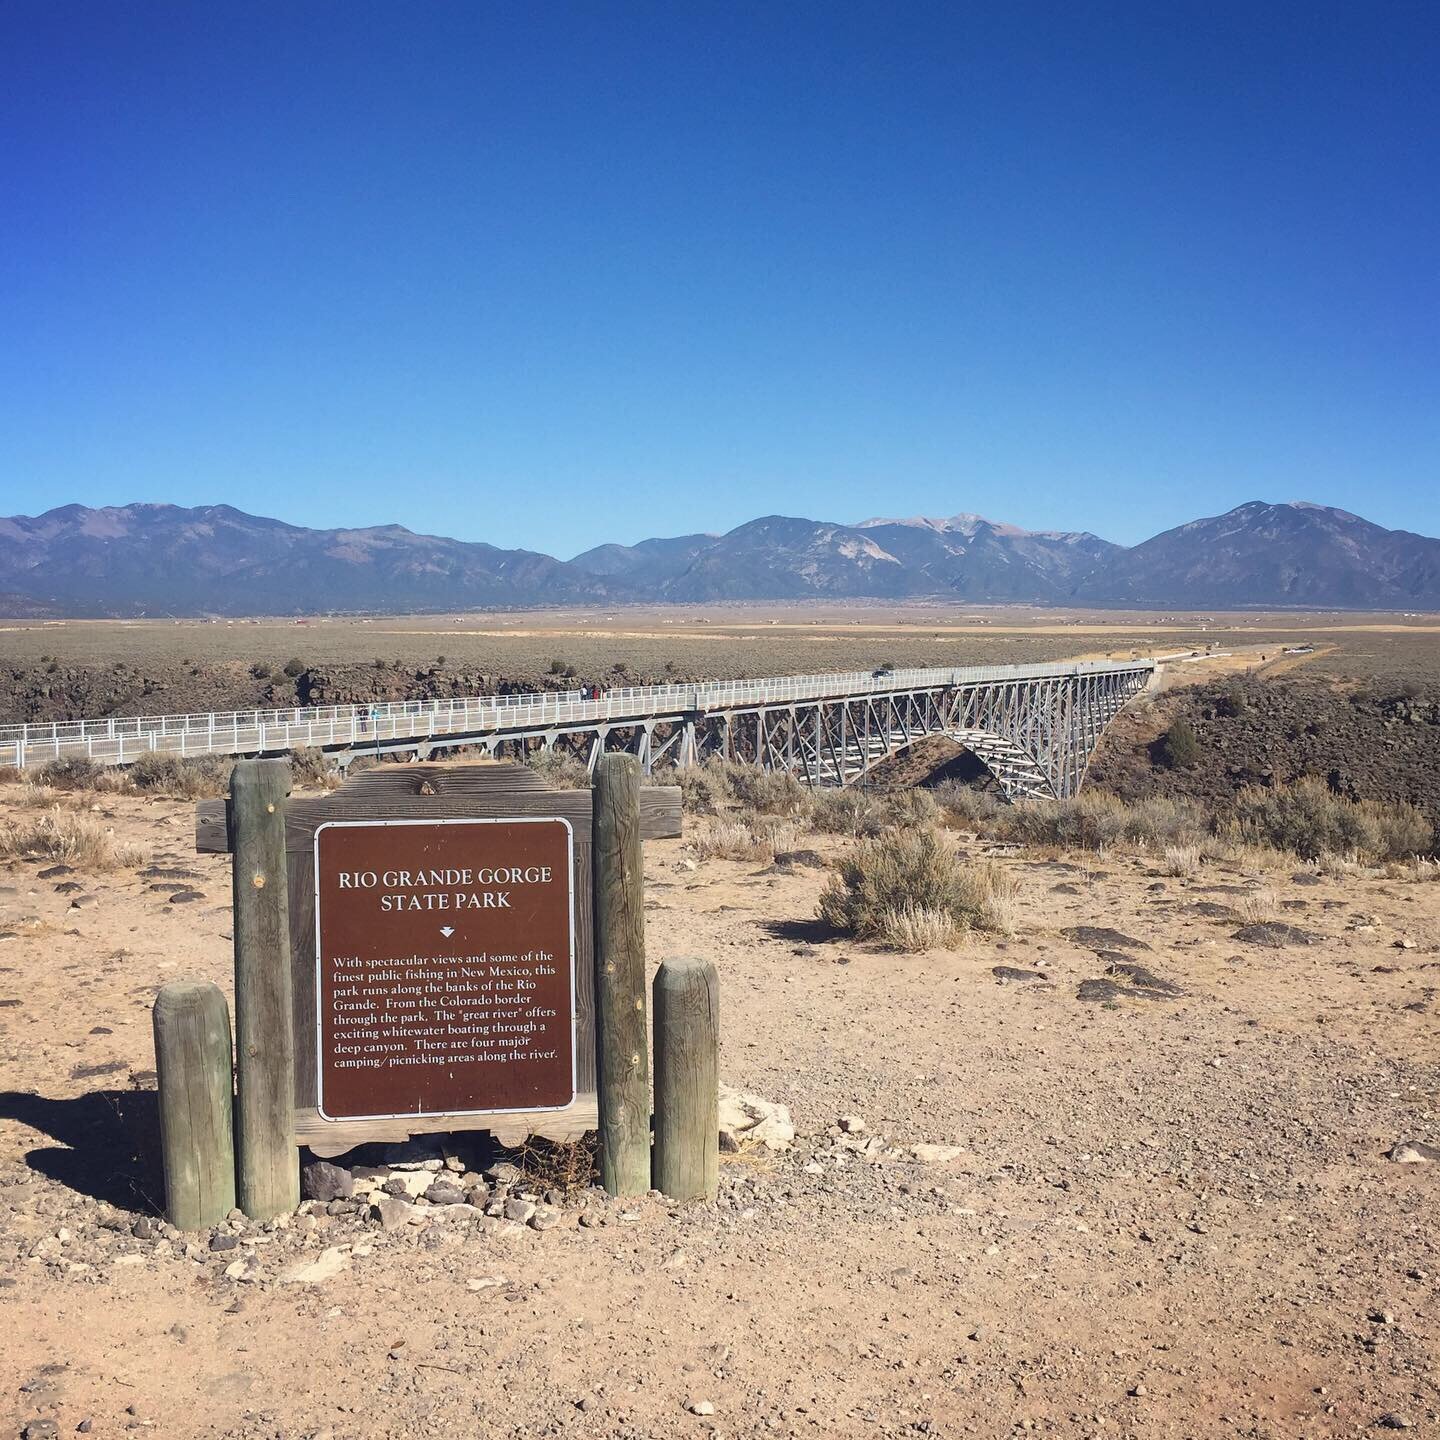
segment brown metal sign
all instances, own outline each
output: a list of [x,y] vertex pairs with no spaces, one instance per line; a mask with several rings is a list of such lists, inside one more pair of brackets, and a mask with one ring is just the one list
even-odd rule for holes
[[315,833],[317,1082],[319,1112],[328,1120],[550,1110],[570,1106],[576,1094],[573,841],[570,823],[559,818],[342,821],[321,824]]

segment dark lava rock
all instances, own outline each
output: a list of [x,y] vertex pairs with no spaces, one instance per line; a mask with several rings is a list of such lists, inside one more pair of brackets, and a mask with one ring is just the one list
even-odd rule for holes
[[450,1205],[465,1203],[465,1194],[459,1186],[451,1181],[442,1179],[433,1182],[424,1193],[424,1198],[434,1205]]
[[1314,872],[1305,871],[1292,874],[1291,879],[1292,883],[1304,886],[1317,886],[1323,883],[1323,878]]
[[1077,992],[1077,999],[1083,1002],[1113,1002],[1124,998],[1129,992],[1108,979],[1088,979],[1080,983]]
[[1157,975],[1142,965],[1124,960],[1116,960],[1109,967],[1107,972],[1110,976],[1127,979],[1135,988],[1151,992],[1158,996],[1179,997],[1186,993],[1182,987]]
[[1189,912],[1205,918],[1228,923],[1238,923],[1241,918],[1240,914],[1232,907],[1211,901],[1199,901],[1187,907]]
[[231,1232],[221,1231],[212,1235],[209,1244],[210,1251],[218,1253],[231,1251],[239,1247],[239,1236]]
[[182,890],[170,895],[167,903],[174,904],[184,904],[204,900],[206,896],[201,892],[190,890]]
[[1068,895],[1078,895],[1082,893],[1078,887],[1068,882],[1061,882],[1050,887],[1052,893]]
[[1126,935],[1122,932],[1109,927],[1077,925],[1062,929],[1061,933],[1077,943],[1091,948],[1100,947],[1117,947],[1123,949],[1149,951],[1153,948],[1145,942]]
[[57,864],[38,871],[38,878],[44,879],[58,878],[76,873],[74,867],[64,864]]
[[1285,923],[1268,921],[1244,925],[1230,937],[1235,941],[1272,948],[1282,948],[1289,945],[1310,945],[1319,937],[1299,927]]
[[1043,972],[1002,965],[992,966],[992,973],[1000,983],[1051,983],[1050,979]]
[[140,878],[154,880],[187,881],[199,880],[203,878],[199,873],[189,869],[152,865],[138,872]]
[[779,853],[775,857],[775,866],[785,869],[804,868],[823,869],[827,867],[824,857],[816,850],[802,849]]
[[55,893],[60,894],[72,894],[82,891],[84,887],[81,883],[74,881],[62,881],[54,886]]
[[324,1160],[315,1160],[303,1166],[301,1171],[302,1193],[306,1198],[327,1203],[337,1199],[351,1199],[354,1192],[352,1171]]

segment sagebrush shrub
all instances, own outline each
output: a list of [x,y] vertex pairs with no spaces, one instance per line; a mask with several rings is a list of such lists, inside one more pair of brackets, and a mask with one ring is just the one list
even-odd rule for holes
[[877,838],[862,841],[841,863],[820,898],[819,918],[839,932],[908,949],[906,938],[920,933],[933,933],[941,916],[952,926],[952,938],[971,930],[1008,930],[1012,925],[1017,882],[992,864],[974,864],[961,858],[931,829],[889,831]]

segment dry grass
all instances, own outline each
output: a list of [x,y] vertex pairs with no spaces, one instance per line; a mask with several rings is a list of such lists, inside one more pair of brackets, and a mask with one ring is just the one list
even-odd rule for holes
[[543,778],[548,787],[556,789],[590,789],[591,777],[587,767],[577,756],[564,751],[551,748],[538,751],[526,757],[525,764]]
[[691,847],[699,860],[715,858],[741,861],[771,862],[778,852],[794,848],[801,832],[797,823],[780,817],[762,816],[716,816],[698,828],[690,838]]
[[1165,848],[1161,864],[1162,873],[1168,876],[1179,878],[1190,878],[1199,872],[1202,862],[1201,846],[1196,844],[1170,845]]
[[1280,897],[1276,890],[1266,887],[1240,898],[1235,908],[1245,923],[1250,924],[1275,921],[1280,915]]
[[89,817],[56,808],[43,815],[22,821],[0,824],[0,858],[42,860],[70,864],[79,870],[102,871],[143,863],[143,853],[135,847],[117,844],[113,832]]
[[863,939],[871,939],[901,950],[929,949],[951,944],[973,929],[1011,934],[1016,924],[1018,887],[1014,878],[990,863],[972,864],[959,857],[933,829],[894,830],[862,842],[839,865],[838,872],[820,896],[819,917],[837,931]]

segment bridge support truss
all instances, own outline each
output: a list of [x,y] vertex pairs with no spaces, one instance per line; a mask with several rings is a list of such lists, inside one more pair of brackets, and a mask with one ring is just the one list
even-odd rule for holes
[[971,752],[986,766],[1005,795],[1012,799],[1066,798],[1077,793],[1102,732],[1123,706],[1147,687],[1148,671],[1122,671],[892,691],[867,695],[689,713],[675,719],[552,728],[540,734],[490,737],[481,743],[487,753],[522,757],[538,748],[567,750],[591,768],[604,750],[624,750],[637,755],[646,774],[665,767],[685,768],[715,756],[794,774],[811,786],[842,787],[861,782],[878,765],[923,740],[943,735]]

